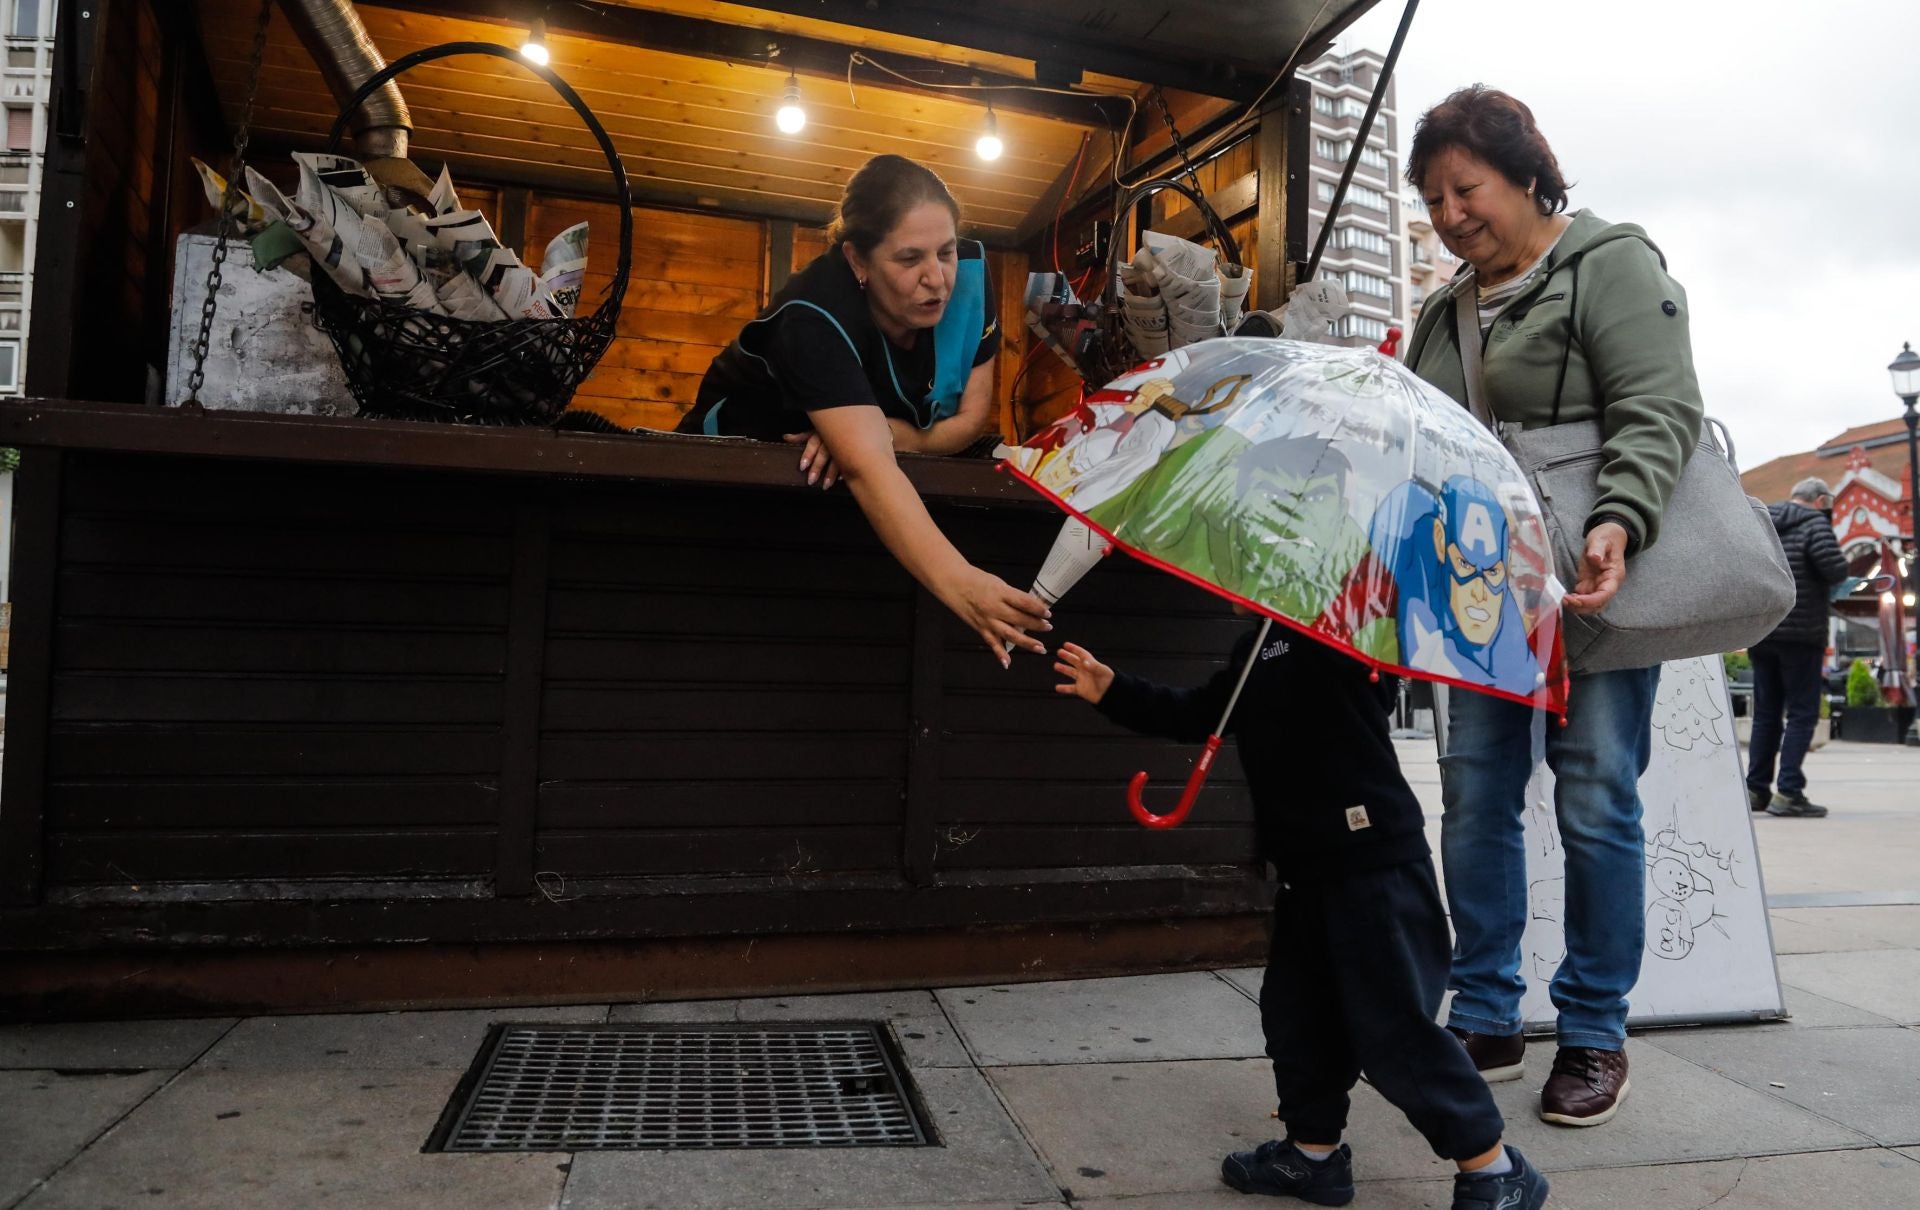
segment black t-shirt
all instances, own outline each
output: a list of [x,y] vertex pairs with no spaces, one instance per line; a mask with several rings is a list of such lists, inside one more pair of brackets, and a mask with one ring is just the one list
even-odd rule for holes
[[[1387,720],[1398,686],[1391,677],[1373,681],[1367,665],[1277,624],[1271,629],[1228,723],[1252,792],[1261,854],[1288,879],[1380,868],[1428,857],[1422,810],[1399,767]],[[1134,730],[1189,742],[1202,742],[1216,724],[1253,645],[1251,633],[1237,644],[1227,666],[1203,686],[1184,690],[1165,687],[1119,672],[1098,708],[1111,719]]]
[[[942,412],[932,399],[936,384],[938,329],[916,330],[911,350],[892,344],[874,323],[866,297],[839,247],[830,248],[787,282],[766,309],[715,358],[702,381],[695,403],[676,431],[779,440],[783,434],[813,429],[807,413],[819,408],[877,404],[885,414],[927,428]],[[941,323],[956,330],[952,344],[971,359],[948,370],[964,384],[964,373],[990,360],[996,352],[998,328],[981,244],[960,240],[955,289]]]

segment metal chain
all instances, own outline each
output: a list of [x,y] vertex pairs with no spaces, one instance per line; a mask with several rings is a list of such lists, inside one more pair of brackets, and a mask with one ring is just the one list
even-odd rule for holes
[[182,406],[200,408],[199,393],[205,381],[205,362],[208,355],[229,238],[235,224],[234,207],[250,137],[272,8],[274,0],[262,0],[250,54],[248,86],[239,122],[234,132],[232,156],[225,191],[221,200],[216,243],[208,276],[197,339],[192,347],[194,365],[188,377],[189,394]]
[[1153,90],[1152,97],[1158,107],[1169,135],[1171,143],[1198,198],[1199,207],[1210,222],[1213,230],[1225,231],[1225,225],[1206,199],[1206,192],[1197,175],[1196,167],[1193,163],[1165,99],[1163,90],[1157,87]]

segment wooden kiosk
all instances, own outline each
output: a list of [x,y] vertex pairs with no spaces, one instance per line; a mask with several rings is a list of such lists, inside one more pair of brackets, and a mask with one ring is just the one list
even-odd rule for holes
[[[187,156],[221,163],[243,100],[253,0],[99,0],[61,6],[27,400],[0,408],[0,444],[19,446],[10,663],[0,815],[0,1013],[16,1016],[656,998],[1028,978],[1257,961],[1267,895],[1237,764],[1224,760],[1189,824],[1170,833],[1140,830],[1123,809],[1124,779],[1144,768],[1162,788],[1182,780],[1194,750],[1139,740],[1051,693],[1047,663],[1029,656],[1006,673],[885,555],[848,496],[805,491],[787,449],[665,435],[609,436],[171,407],[151,386],[166,358],[175,239],[210,216]],[[943,172],[991,250],[1005,333],[998,424],[1017,439],[1074,404],[1074,383],[1048,351],[1031,352],[1020,296],[1029,268],[1068,268],[1124,182],[1166,172],[1183,151],[1255,264],[1257,297],[1273,306],[1305,249],[1305,91],[1282,69],[1314,54],[1371,2],[1039,7],[1016,2],[637,0],[550,6],[544,19],[553,61],[611,131],[635,186],[634,264],[617,341],[578,399],[627,424],[669,429],[713,354],[824,241],[819,233],[847,176],[872,153],[900,150]],[[416,162],[451,170],[512,246],[531,248],[582,217],[615,231],[603,168],[569,110],[504,64],[445,61],[403,78]],[[1204,677],[1241,626],[1210,596],[1118,558],[1089,576],[1060,609],[1056,633],[1169,681]],[[1061,518],[984,459],[907,459],[908,471],[963,552],[1014,581],[1030,577]],[[249,160],[320,147],[335,102],[279,11],[270,24]],[[540,6],[500,0],[355,5],[384,56],[457,39],[519,44]],[[811,111],[804,138],[778,136],[771,114],[791,76]],[[989,96],[1009,152],[988,167],[971,150]],[[1035,82],[1108,96],[930,88]],[[1160,195],[1140,221],[1198,227]]]

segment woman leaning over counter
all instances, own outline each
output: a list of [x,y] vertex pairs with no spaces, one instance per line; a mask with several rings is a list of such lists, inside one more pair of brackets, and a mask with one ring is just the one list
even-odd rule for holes
[[959,237],[960,206],[936,173],[901,156],[883,155],[868,162],[850,180],[829,234],[829,249],[793,277],[711,364],[679,432],[800,444],[800,470],[824,490],[843,480],[883,543],[908,572],[976,632],[1004,665],[1009,644],[1044,655],[1044,645],[1027,632],[1050,630],[1045,603],[968,562],[938,528],[896,461],[897,451],[955,454],[982,435],[989,416],[998,328],[982,245]]

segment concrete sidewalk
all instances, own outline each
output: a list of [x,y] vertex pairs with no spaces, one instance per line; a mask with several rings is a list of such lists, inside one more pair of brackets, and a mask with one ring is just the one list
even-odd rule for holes
[[[534,1009],[0,1027],[0,1208],[94,1210],[346,1207],[424,1210],[863,1208],[1066,1206],[1161,1210],[1255,1205],[1218,1184],[1218,1157],[1272,1136],[1272,1089],[1256,1020],[1259,971],[1229,970],[1111,979],[788,999]],[[1759,819],[1757,826],[1791,1023],[1644,1033],[1629,1042],[1635,1091],[1614,1123],[1588,1131],[1548,1127],[1533,1112],[1553,1052],[1546,1043],[1529,1047],[1527,1079],[1496,1087],[1514,1142],[1552,1176],[1554,1208],[1888,1208],[1920,1205],[1920,750],[1833,743],[1809,761],[1810,794],[1835,808],[1827,821]],[[419,1151],[491,1021],[791,1021],[827,1017],[889,1020],[945,1146],[901,1149],[424,1156]],[[1362,1086],[1349,1133],[1361,1182],[1357,1207],[1446,1207],[1449,1172],[1395,1112]],[[1439,785],[1428,755],[1408,744],[1409,774],[1433,811]]]

